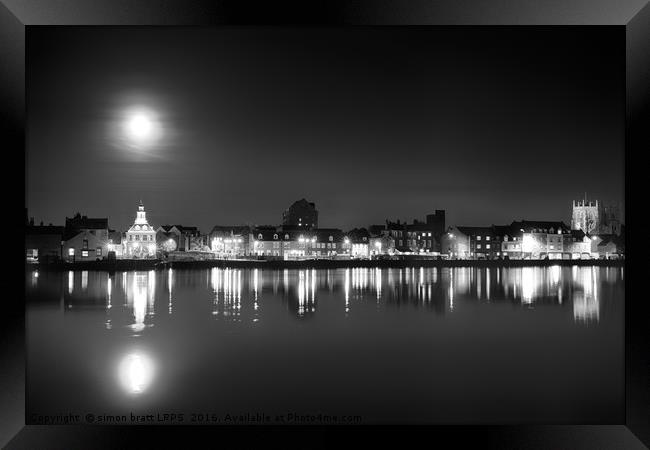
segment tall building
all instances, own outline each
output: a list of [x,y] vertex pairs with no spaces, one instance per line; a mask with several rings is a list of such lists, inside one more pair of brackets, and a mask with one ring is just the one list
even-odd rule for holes
[[432,232],[433,230],[433,235],[438,243],[439,243],[446,229],[445,210],[435,210],[435,214],[428,214],[426,217],[426,221],[427,225],[431,226]]
[[605,234],[620,235],[621,230],[620,211],[618,206],[605,206],[597,200],[595,202],[585,200],[573,201],[571,228],[574,230],[581,230],[586,233],[594,235],[597,234]]
[[597,199],[595,202],[585,200],[580,201],[580,200],[572,202],[573,209],[572,210],[572,214],[571,229],[576,230],[581,230],[584,232],[589,234],[598,232],[600,223],[599,218],[599,204]]
[[156,231],[154,227],[148,223],[145,209],[141,200],[134,223],[126,233],[125,246],[126,250],[125,255],[131,258],[141,258],[154,257],[156,254]]
[[284,211],[282,225],[285,227],[298,227],[302,229],[311,229],[318,228],[318,212],[315,207],[315,203],[309,202],[304,198],[293,203],[288,209]]

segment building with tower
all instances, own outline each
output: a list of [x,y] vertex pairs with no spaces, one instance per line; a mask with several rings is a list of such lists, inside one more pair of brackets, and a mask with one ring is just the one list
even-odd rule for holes
[[618,206],[605,206],[597,200],[595,201],[588,201],[586,199],[572,202],[572,211],[571,230],[581,230],[590,235],[599,235],[603,234],[612,235],[620,235],[621,231],[620,210]]
[[585,200],[572,201],[572,212],[571,229],[576,230],[581,230],[588,234],[593,234],[598,232],[600,223],[599,218],[599,203],[597,199],[595,202]]
[[148,258],[155,257],[156,253],[156,231],[154,227],[148,223],[145,209],[141,200],[134,223],[125,234],[124,247],[125,247],[124,254],[126,258]]

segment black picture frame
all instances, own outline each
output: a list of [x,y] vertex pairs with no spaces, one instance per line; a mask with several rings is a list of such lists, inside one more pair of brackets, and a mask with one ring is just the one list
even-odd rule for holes
[[[467,444],[477,448],[558,449],[650,448],[650,339],[647,325],[650,321],[648,302],[639,286],[646,263],[643,259],[642,220],[636,221],[633,216],[644,211],[644,152],[650,148],[648,111],[650,103],[650,6],[645,0],[590,0],[453,1],[415,0],[400,3],[372,0],[300,2],[276,1],[253,5],[244,1],[172,0],[1,0],[0,5],[0,119],[3,129],[1,145],[5,157],[5,174],[20,173],[16,167],[25,163],[25,28],[34,25],[255,25],[265,24],[338,25],[555,25],[614,26],[624,28],[626,37],[626,140],[625,144],[626,232],[632,239],[626,257],[626,273],[625,342],[626,414],[625,423],[606,425],[577,425],[431,426],[409,428],[361,427],[365,439],[391,444],[412,445],[423,439],[426,444],[460,447]],[[9,449],[36,448],[132,448],[160,448],[190,447],[194,441],[218,445],[225,443],[224,436],[235,437],[241,446],[266,445],[269,439],[296,440],[306,446],[340,445],[340,432],[351,428],[311,427],[183,427],[53,426],[25,425],[25,333],[24,306],[19,293],[3,295],[2,358],[0,406],[0,443]],[[22,242],[13,236],[11,227],[6,235],[11,249],[6,255],[17,277],[8,276],[7,284],[22,284],[18,259],[24,257]],[[8,215],[22,221],[24,203],[16,194],[15,176],[4,176],[5,199],[17,203]]]

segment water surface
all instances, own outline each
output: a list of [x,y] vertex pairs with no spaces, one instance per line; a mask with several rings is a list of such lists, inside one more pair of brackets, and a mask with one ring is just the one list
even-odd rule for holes
[[254,424],[262,416],[273,424],[292,417],[292,423],[315,423],[335,416],[343,420],[366,423],[621,423],[624,410],[624,269],[611,267],[555,267],[539,268],[444,268],[293,270],[232,269],[178,270],[109,273],[92,271],[27,273],[28,420],[35,415],[93,414],[95,424],[105,415],[138,416],[184,414],[183,423],[218,423],[237,417]]

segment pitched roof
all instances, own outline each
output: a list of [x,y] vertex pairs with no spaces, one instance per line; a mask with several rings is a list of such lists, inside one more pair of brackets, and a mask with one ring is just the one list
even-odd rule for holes
[[509,225],[492,225],[493,233],[496,236],[504,237],[505,235],[509,235],[511,232],[511,226]]
[[456,228],[462,233],[466,235],[470,235],[483,234],[489,235],[493,234],[493,229],[491,226],[487,227],[465,226],[457,226]]
[[583,230],[579,229],[575,230],[571,230],[570,232],[571,234],[574,238],[582,240],[587,235]]
[[[370,233],[367,229],[363,228],[355,228],[347,232],[347,234],[350,238],[352,242],[357,243],[361,242],[363,243],[367,243],[370,237]],[[365,238],[365,241],[362,239]]]
[[160,228],[162,228],[165,232],[169,232],[175,226],[177,230],[182,233],[199,233],[199,231],[197,227],[191,227],[179,225],[175,224],[177,225],[161,225]]
[[560,229],[564,232],[570,232],[570,227],[569,227],[561,221],[536,221],[523,220],[519,221],[513,221],[511,226],[514,230],[519,231],[523,229],[526,231],[533,229],[549,230],[552,228],[556,231]]
[[193,226],[189,226],[175,225],[177,229],[178,229],[182,232],[193,233],[199,233],[199,231],[198,227]]
[[209,234],[218,233],[246,234],[249,233],[251,229],[251,227],[244,225],[225,226],[219,225],[215,225]]

